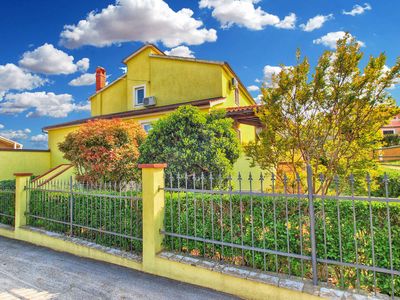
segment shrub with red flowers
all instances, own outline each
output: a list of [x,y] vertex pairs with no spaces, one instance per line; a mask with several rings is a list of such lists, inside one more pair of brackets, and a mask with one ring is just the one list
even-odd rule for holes
[[123,121],[116,118],[111,120],[100,120],[90,121],[82,126],[76,131],[68,134],[63,142],[58,144],[60,151],[64,153],[64,158],[68,160],[73,164],[77,171],[77,180],[80,181],[101,183],[102,182],[122,182],[135,181],[139,179],[140,173],[137,167],[137,163],[139,156],[139,147],[145,139],[146,134],[142,127],[136,122],[132,121]]

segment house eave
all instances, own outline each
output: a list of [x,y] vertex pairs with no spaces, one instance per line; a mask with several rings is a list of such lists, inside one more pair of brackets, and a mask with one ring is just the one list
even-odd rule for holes
[[162,106],[151,107],[144,109],[136,110],[132,110],[124,112],[115,113],[97,116],[64,123],[48,126],[43,128],[43,132],[49,132],[47,131],[61,128],[74,127],[92,120],[109,119],[114,119],[118,118],[123,119],[139,116],[149,116],[153,115],[172,111],[181,106],[186,105],[192,105],[201,108],[209,108],[213,107],[215,103],[219,104],[225,102],[225,97],[219,97],[204,99],[185,102]]

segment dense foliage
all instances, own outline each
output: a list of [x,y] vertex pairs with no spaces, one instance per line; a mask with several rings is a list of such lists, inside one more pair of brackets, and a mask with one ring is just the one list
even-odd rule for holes
[[75,167],[77,171],[77,179],[81,181],[90,182],[117,182],[135,180],[139,179],[139,171],[137,167],[137,163],[139,156],[139,147],[145,138],[145,132],[139,124],[133,121],[122,121],[118,119],[100,120],[90,121],[82,126],[76,131],[68,134],[63,142],[59,144],[60,151],[64,153],[64,158],[70,161]]
[[380,197],[384,197],[399,198],[400,196],[400,172],[395,170],[391,170],[393,171],[388,172],[385,178],[385,174],[380,174],[377,178],[378,187],[372,192],[373,196]]
[[388,134],[383,136],[383,142],[384,146],[393,146],[400,145],[400,135],[396,134]]
[[[252,197],[244,195],[221,196],[206,194],[167,193],[166,198],[166,231],[180,234],[252,247],[261,248],[310,256],[311,247],[310,242],[308,201],[304,199],[278,197],[274,199],[269,197]],[[371,202],[371,208],[368,201],[355,201],[354,207],[356,223],[356,233],[354,233],[353,201],[340,201],[339,207],[340,215],[340,224],[338,220],[338,202],[334,200],[315,200],[317,251],[317,258],[340,261],[342,252],[343,262],[356,263],[356,252],[360,264],[373,266],[370,216],[373,222],[375,265],[390,270],[387,207],[385,202]],[[173,238],[167,235],[163,243],[168,250],[181,251],[194,255],[219,260],[238,265],[253,267],[263,270],[308,278],[312,276],[310,261],[290,258],[227,246],[223,247],[214,243],[189,240],[185,238]],[[357,273],[355,268],[318,263],[318,281],[327,282],[345,288],[357,288]],[[392,202],[390,209],[391,232],[392,236],[393,269],[400,270],[400,240],[396,238],[400,233],[400,205]],[[376,278],[377,292],[391,294],[391,276],[377,271]],[[373,271],[358,270],[361,289],[373,291]],[[395,295],[400,296],[400,276],[394,276]],[[274,205],[276,216],[274,223]]]
[[15,190],[15,180],[1,180],[0,183],[0,190]]
[[313,74],[311,74],[310,65],[307,58],[301,61],[299,52],[297,65],[290,67],[283,67],[280,73],[274,77],[271,85],[265,85],[262,91],[262,105],[258,114],[264,126],[259,140],[250,144],[246,149],[248,155],[264,169],[279,169],[279,164],[284,162],[293,173],[303,173],[305,163],[312,165],[314,174],[323,173],[327,176],[325,185],[321,187],[321,192],[326,192],[335,174],[346,178],[352,171],[357,176],[364,176],[367,171],[372,171],[376,166],[375,160],[371,159],[372,151],[380,147],[382,139],[380,128],[388,123],[392,117],[399,112],[394,100],[387,90],[400,79],[400,58],[392,68],[386,67],[386,57],[383,53],[376,57],[370,57],[364,69],[360,70],[359,66],[363,57],[359,43],[347,35],[345,38],[337,42],[337,49],[333,51],[326,51],[320,58]]
[[140,148],[141,155],[140,161],[144,163],[167,163],[169,172],[183,176],[184,173],[193,174],[220,174],[225,177],[232,170],[232,166],[239,156],[240,144],[232,125],[233,120],[229,118],[225,118],[225,112],[218,110],[213,111],[208,114],[201,112],[198,108],[191,106],[182,106],[166,117],[161,119],[155,123],[147,138]]
[[[110,187],[104,186],[95,190],[77,190],[73,197],[73,225],[72,236],[80,238],[101,245],[120,249],[125,251],[138,253],[142,253],[142,241],[134,238],[142,238],[142,201],[137,198],[141,196],[136,192],[126,191],[121,192],[111,188],[111,184]],[[71,235],[70,219],[70,201],[71,197],[70,193],[64,192],[47,192],[38,190],[30,192],[29,214],[27,221],[28,225],[50,231],[68,235]],[[42,218],[49,218],[56,221],[47,220]]]
[[13,225],[14,223],[14,219],[15,218],[11,217],[15,215],[15,180],[2,180],[4,181],[0,181],[0,223],[2,224]]

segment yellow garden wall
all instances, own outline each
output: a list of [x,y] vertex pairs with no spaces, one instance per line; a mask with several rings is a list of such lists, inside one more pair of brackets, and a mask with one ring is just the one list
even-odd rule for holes
[[0,180],[14,179],[14,173],[27,172],[33,173],[33,175],[39,175],[47,171],[50,167],[50,151],[42,150],[0,150]]

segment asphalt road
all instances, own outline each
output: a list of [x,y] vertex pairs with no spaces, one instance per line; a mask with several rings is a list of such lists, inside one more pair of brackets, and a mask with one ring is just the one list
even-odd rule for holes
[[29,299],[41,300],[46,299],[76,299],[80,300],[93,299],[234,299],[234,297],[206,289],[155,276],[117,266],[78,257],[17,241],[0,237],[0,300]]

